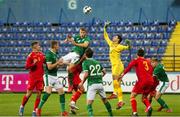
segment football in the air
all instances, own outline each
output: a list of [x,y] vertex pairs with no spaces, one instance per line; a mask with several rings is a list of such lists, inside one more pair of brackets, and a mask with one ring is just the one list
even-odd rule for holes
[[83,9],[83,13],[86,14],[88,14],[92,12],[92,8],[89,6],[85,6]]

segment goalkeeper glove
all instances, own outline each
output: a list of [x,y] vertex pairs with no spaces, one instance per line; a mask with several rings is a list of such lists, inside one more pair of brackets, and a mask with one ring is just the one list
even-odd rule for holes
[[104,27],[105,28],[107,28],[110,24],[111,22],[110,21],[106,21]]
[[129,50],[131,47],[131,41],[128,39],[126,39],[125,42],[125,44],[129,46]]

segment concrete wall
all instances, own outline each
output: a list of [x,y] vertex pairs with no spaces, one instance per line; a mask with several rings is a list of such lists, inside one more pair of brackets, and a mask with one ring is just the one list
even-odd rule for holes
[[[167,8],[170,7],[172,12],[177,20],[180,20],[180,0],[0,0],[0,20],[4,22],[7,20],[8,10],[11,7],[12,11],[10,15],[10,22],[21,21],[48,21],[56,23],[59,22],[59,18],[60,10],[62,7],[65,14],[62,15],[62,21],[90,21],[94,16],[98,19],[115,21],[116,20],[123,20],[125,21],[130,20],[134,22],[138,22],[140,8],[142,8],[145,14],[149,20],[153,20],[157,19],[162,22],[166,21],[167,12]],[[91,6],[93,10],[92,14],[88,15],[84,15],[82,11],[82,10],[85,5],[89,5]],[[142,20],[145,20],[145,17],[143,15]],[[169,19],[170,19],[174,18],[170,16]],[[13,16],[14,13],[15,19]]]

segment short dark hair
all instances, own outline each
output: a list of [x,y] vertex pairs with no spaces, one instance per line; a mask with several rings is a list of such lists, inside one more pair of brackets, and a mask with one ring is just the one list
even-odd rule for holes
[[53,40],[52,42],[51,40],[51,48],[55,48],[53,47],[58,44],[58,41]]
[[80,30],[83,31],[87,32],[87,30],[83,27],[81,27]]
[[85,52],[85,53],[88,58],[92,58],[93,54],[93,50],[91,48],[87,48]]
[[145,53],[143,49],[141,48],[140,48],[137,53],[138,56],[143,57]]
[[121,43],[122,39],[121,35],[118,34],[117,36],[119,40],[118,43]]
[[34,47],[32,46],[36,45],[40,43],[38,41],[34,41],[31,43],[31,47]]
[[158,62],[160,61],[156,58],[151,58],[152,61]]

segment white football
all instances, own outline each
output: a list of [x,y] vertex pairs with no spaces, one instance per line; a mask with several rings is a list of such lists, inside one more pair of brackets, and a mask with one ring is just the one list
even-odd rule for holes
[[86,14],[88,14],[92,12],[92,8],[89,6],[85,6],[83,9],[83,13]]

